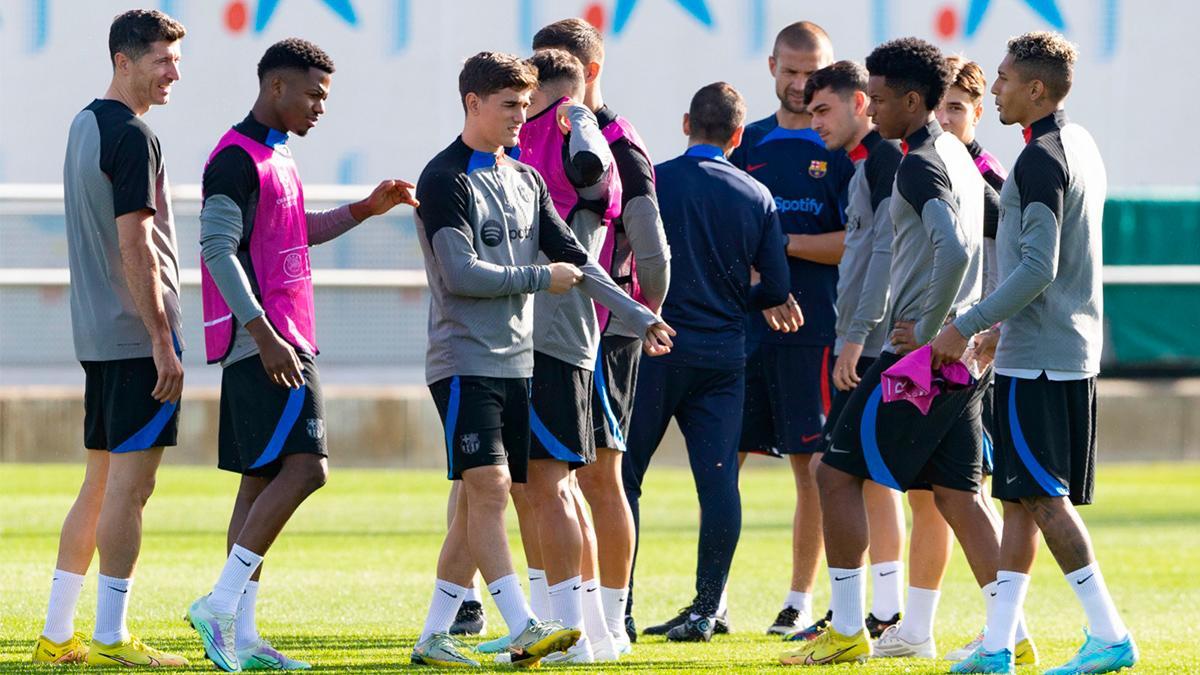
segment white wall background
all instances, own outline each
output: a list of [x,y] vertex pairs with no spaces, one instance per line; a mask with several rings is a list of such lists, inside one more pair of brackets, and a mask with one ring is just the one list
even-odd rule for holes
[[[1100,144],[1114,187],[1200,185],[1199,145],[1191,120],[1200,104],[1194,69],[1200,58],[1195,26],[1200,22],[1200,3],[1164,0],[539,0],[142,0],[175,16],[189,28],[183,47],[182,77],[168,106],[153,110],[146,119],[160,135],[173,183],[197,183],[205,157],[222,131],[247,113],[256,91],[255,65],[266,46],[292,34],[318,42],[331,54],[338,66],[327,114],[309,136],[292,144],[307,183],[367,183],[386,176],[415,179],[426,161],[452,139],[462,124],[455,79],[463,58],[484,49],[527,53],[532,30],[549,21],[590,11],[605,16],[608,57],[604,88],[609,103],[635,121],[659,162],[683,150],[678,120],[697,87],[716,80],[730,81],[747,97],[753,120],[769,114],[776,106],[766,61],[775,32],[790,21],[809,18],[825,26],[833,38],[837,57],[861,60],[881,38],[915,34],[980,61],[990,77],[1011,34],[1053,26],[1037,9],[1060,12],[1068,36],[1080,46],[1082,55],[1068,108],[1073,118],[1089,128]],[[0,182],[60,182],[65,133],[74,114],[105,89],[110,75],[106,42],[110,18],[132,5],[112,0],[0,0]],[[1019,132],[997,123],[989,100],[980,140],[1009,165],[1021,147]],[[987,5],[974,35],[964,36],[965,18]],[[227,18],[243,9],[246,27],[231,31]],[[256,17],[275,7],[262,31],[255,30]],[[630,18],[614,33],[613,18],[625,11]],[[353,22],[338,16],[349,9]]]

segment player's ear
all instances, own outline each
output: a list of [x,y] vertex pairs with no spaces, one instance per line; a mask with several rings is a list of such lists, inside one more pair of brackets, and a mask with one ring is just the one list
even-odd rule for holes
[[468,92],[464,98],[464,104],[468,115],[476,115],[478,114],[481,101],[480,97],[474,92]]
[[1031,79],[1029,82],[1029,90],[1031,102],[1036,102],[1041,99],[1046,95],[1046,89],[1043,81],[1036,79]]
[[682,129],[685,136],[690,137],[691,135],[691,130],[690,117],[689,113],[685,112],[683,116],[682,123]]
[[768,64],[770,73],[773,77],[776,75],[777,61],[774,53],[768,57]]
[[594,61],[588,63],[585,67],[585,78],[584,80],[585,84],[591,84],[599,75],[601,71],[601,64]]
[[864,116],[866,113],[866,109],[868,105],[868,100],[865,92],[857,90],[854,93],[854,111],[856,116]]
[[739,125],[735,130],[731,136],[726,151],[727,154],[736,148],[740,146],[743,138],[744,130],[744,125]]

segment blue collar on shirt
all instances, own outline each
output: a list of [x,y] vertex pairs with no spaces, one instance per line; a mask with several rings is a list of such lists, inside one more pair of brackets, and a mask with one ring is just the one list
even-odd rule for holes
[[725,154],[723,149],[711,144],[698,144],[689,147],[685,153],[685,156],[705,158],[706,159],[727,161]]
[[[485,168],[489,168],[495,165],[497,156],[494,154],[473,150],[467,166],[467,172],[468,174],[478,169]],[[505,148],[505,154],[511,158],[516,159],[519,157],[519,148],[515,146],[511,148]]]

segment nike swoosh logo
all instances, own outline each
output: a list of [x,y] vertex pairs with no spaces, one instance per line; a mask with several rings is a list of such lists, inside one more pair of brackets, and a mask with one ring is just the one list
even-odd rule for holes
[[849,450],[841,449],[835,447],[831,447],[829,451],[834,454],[849,454]]
[[854,578],[858,576],[857,572],[856,574],[849,575],[844,577],[835,577],[835,581],[841,581],[850,579]]
[[587,591],[586,592],[590,593],[595,591],[597,589],[595,588],[589,588],[585,590]]
[[758,164],[747,164],[747,172],[752,172],[767,165],[767,163],[762,163]]
[[1093,573],[1082,579],[1077,581],[1076,582],[1077,585],[1081,585],[1085,583],[1089,580],[1094,576],[1094,573]]
[[532,581],[537,581],[542,580],[546,577],[529,577],[529,580]]
[[830,663],[839,656],[849,651],[854,648],[854,644],[850,646],[822,657],[818,659],[814,659],[812,654],[809,655],[808,665],[822,665]]
[[502,589],[498,589],[496,590],[491,592],[491,595],[494,596],[499,595],[502,591]]
[[109,587],[110,589],[124,594],[128,592],[128,589],[123,590],[116,587],[114,587],[110,585]]
[[996,583],[997,586],[1012,581],[1009,579],[1006,579],[1002,580],[998,580]]
[[810,443],[820,438],[823,435],[820,433],[810,435],[804,435],[801,437],[802,443]]
[[269,669],[279,669],[280,664],[275,661],[265,659],[258,655],[254,655],[252,658],[256,661],[264,665]]
[[238,555],[234,553],[234,557],[245,566],[249,567],[251,564],[250,562],[243,559]]
[[995,592],[990,592],[990,596],[992,597],[996,597],[997,595],[997,593]]
[[892,570],[892,571],[881,573],[879,575],[880,577],[884,577],[896,574],[897,570]]
[[1012,476],[1008,476],[1006,479],[1006,484],[1010,484],[1016,481],[1018,477],[1014,475]]
[[451,593],[443,588],[439,587],[438,591],[439,590],[450,597],[453,598],[457,599],[459,596],[456,594]]
[[578,590],[583,587],[580,585],[574,585],[572,588],[573,591]]

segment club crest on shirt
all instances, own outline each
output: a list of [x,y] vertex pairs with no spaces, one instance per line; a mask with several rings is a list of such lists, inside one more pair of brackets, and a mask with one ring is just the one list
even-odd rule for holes
[[478,433],[469,433],[460,436],[460,449],[463,454],[472,455],[478,451],[480,445]]
[[819,160],[811,160],[808,170],[808,174],[812,177],[817,179],[822,178],[827,174],[827,162]]
[[307,432],[310,437],[315,440],[319,440],[325,436],[325,428],[324,421],[319,418],[311,418],[307,420]]

